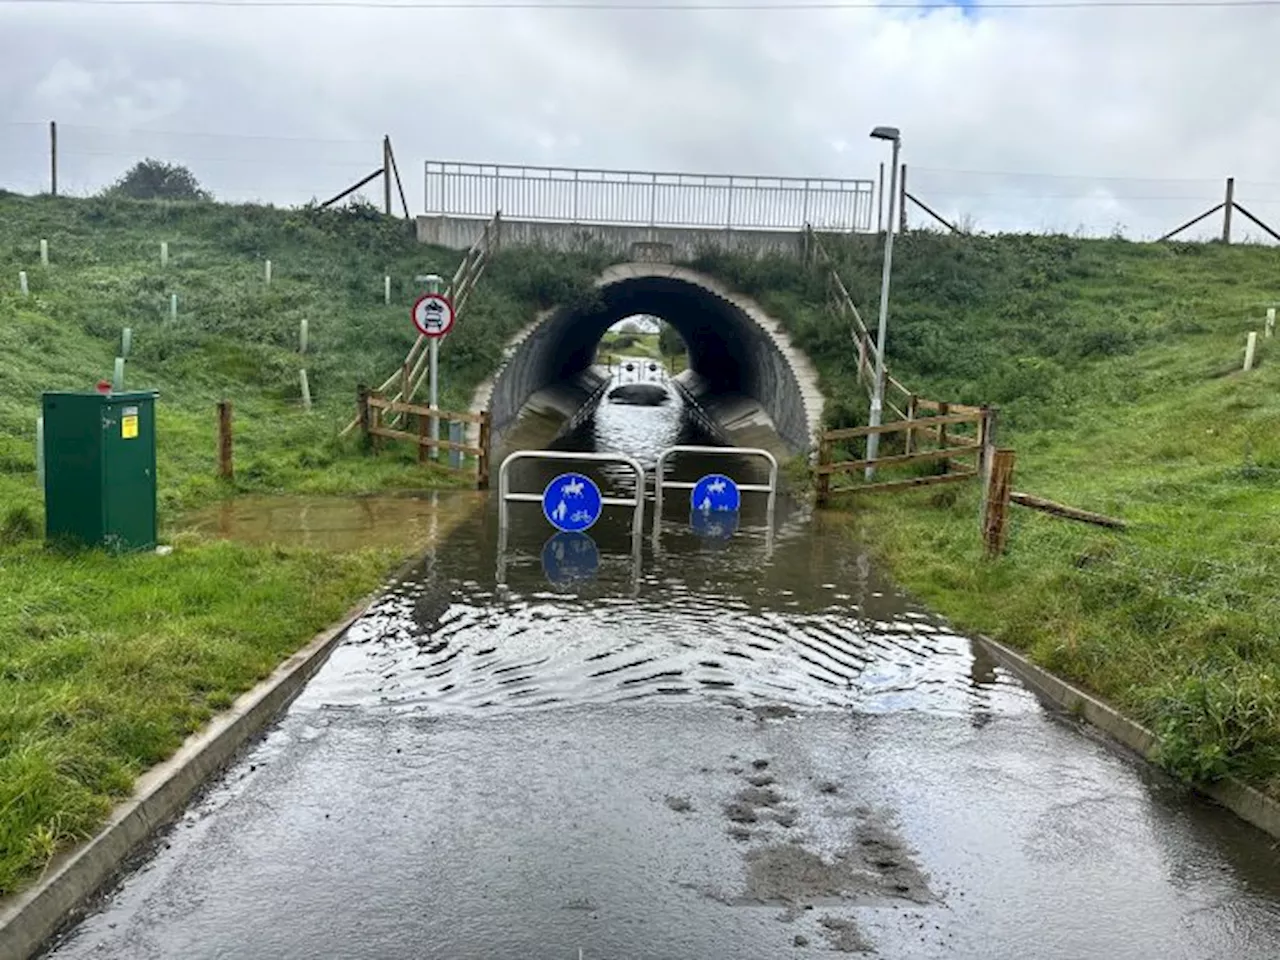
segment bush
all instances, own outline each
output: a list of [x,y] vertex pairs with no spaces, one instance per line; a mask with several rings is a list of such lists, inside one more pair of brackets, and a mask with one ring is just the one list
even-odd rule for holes
[[148,158],[139,162],[104,192],[106,196],[116,196],[142,200],[165,200],[206,201],[212,199],[212,194],[202,188],[199,182],[189,169],[184,166]]

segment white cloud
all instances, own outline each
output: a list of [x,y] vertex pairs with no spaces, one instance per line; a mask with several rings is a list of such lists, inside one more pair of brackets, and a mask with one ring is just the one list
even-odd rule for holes
[[[194,168],[221,196],[295,202],[336,189],[378,165],[380,135],[392,134],[413,205],[421,204],[421,161],[427,157],[507,162],[871,178],[888,151],[865,135],[878,122],[901,126],[911,190],[949,216],[972,215],[984,228],[1126,229],[1150,236],[1218,201],[1225,175],[1238,176],[1241,201],[1265,218],[1280,220],[1280,89],[1272,82],[1271,47],[1280,30],[1280,11],[1253,9],[963,11],[424,11],[0,6],[0,121],[57,119],[64,128],[67,178],[85,190],[102,185],[134,156],[163,149]],[[1,126],[0,183],[36,190],[44,167],[41,128]],[[108,134],[89,125],[312,138],[327,142]],[[976,176],[945,171],[1023,171],[1084,175],[1079,179]]]

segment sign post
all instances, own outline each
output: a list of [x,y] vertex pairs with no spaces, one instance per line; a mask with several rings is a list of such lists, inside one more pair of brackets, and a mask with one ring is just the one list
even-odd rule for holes
[[[432,274],[416,278],[426,285],[427,291],[415,301],[412,310],[413,322],[420,334],[429,338],[429,406],[433,411],[430,421],[430,440],[439,443],[439,419],[433,412],[439,409],[438,396],[438,354],[440,340],[451,330],[455,320],[455,312],[452,302],[440,292],[443,282],[439,275]],[[439,447],[433,447],[433,458],[438,458]]]

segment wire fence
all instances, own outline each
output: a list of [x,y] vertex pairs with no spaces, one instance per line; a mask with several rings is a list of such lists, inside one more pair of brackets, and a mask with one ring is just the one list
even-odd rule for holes
[[[186,166],[219,201],[293,206],[322,199],[382,165],[381,139],[358,140],[274,135],[250,135],[112,127],[57,123],[57,193],[82,197],[97,194],[114,183],[137,162],[149,158]],[[48,122],[0,122],[0,188],[25,194],[49,193],[51,182],[51,136]],[[381,203],[381,184],[375,181],[358,196],[370,202]]]
[[[508,218],[576,222],[791,230],[809,223],[819,230],[877,230],[890,213],[877,180],[668,174],[566,168],[427,162],[422,195],[408,198],[413,211],[489,217],[498,203]],[[382,165],[380,136],[363,139],[117,127],[62,122],[57,125],[57,192],[81,197],[101,192],[137,162],[148,157],[188,167],[217,200],[295,205],[327,197]],[[944,219],[970,233],[1045,233],[1151,241],[1224,201],[1225,176],[1179,178],[953,169],[925,164],[907,167],[906,191]],[[0,188],[26,194],[48,192],[52,176],[48,121],[0,121]],[[1274,229],[1280,230],[1280,181],[1245,177],[1234,181],[1234,201]],[[1233,241],[1273,243],[1273,238],[1238,212],[1233,219]],[[1178,239],[1208,241],[1222,237],[1221,212],[1192,227]],[[908,200],[906,218],[910,229],[948,229],[916,203]],[[355,196],[375,204],[381,200],[381,182],[374,181]]]
[[[1224,201],[1226,177],[1195,179],[1074,175],[944,169],[923,166],[908,168],[906,190],[954,226],[971,233],[1032,233],[1103,237],[1112,236],[1132,240],[1156,240],[1183,223]],[[1280,181],[1236,179],[1233,199],[1274,229],[1280,230]],[[1274,238],[1238,213],[1233,217],[1232,238],[1236,242],[1275,243]],[[1223,222],[1221,212],[1190,228],[1177,239],[1204,242],[1221,238]],[[935,217],[908,199],[906,220],[911,228],[946,229]]]

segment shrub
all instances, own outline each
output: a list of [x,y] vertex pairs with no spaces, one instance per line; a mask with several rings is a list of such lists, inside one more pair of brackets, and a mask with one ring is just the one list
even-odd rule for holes
[[142,200],[169,200],[206,201],[212,199],[212,194],[203,188],[192,172],[184,166],[147,158],[134,166],[105,191],[105,196],[116,196]]

